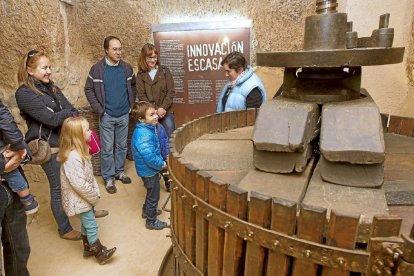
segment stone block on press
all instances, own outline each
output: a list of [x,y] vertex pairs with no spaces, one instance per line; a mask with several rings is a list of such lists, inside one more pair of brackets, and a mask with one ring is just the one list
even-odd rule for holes
[[312,154],[312,146],[309,144],[303,152],[279,152],[258,150],[253,146],[253,165],[258,169],[262,171],[276,173],[281,173],[302,172],[306,167],[308,161]]
[[370,97],[366,97],[358,100],[343,102],[329,103],[324,105],[322,111],[322,117],[320,141],[320,148],[322,153],[327,160],[333,162],[346,162],[354,164],[372,164],[383,163],[385,158],[385,146],[382,125],[378,107]]
[[327,160],[321,155],[319,163],[320,163],[321,174],[322,180],[332,183],[346,186],[359,187],[380,187],[384,182],[384,167],[383,163],[377,164],[353,164],[345,162],[331,162]]
[[260,171],[255,169],[250,170],[246,176],[241,181],[238,186],[243,189],[249,192],[253,191],[273,197],[278,197],[300,203],[303,198],[307,188],[309,180],[312,175],[312,171],[314,162],[312,158],[305,169],[302,173],[282,174],[269,173]]
[[253,140],[254,144],[258,150],[276,151],[283,152],[293,152],[304,151],[311,140],[319,133],[318,126],[318,122],[320,113],[318,105],[314,103],[305,103],[295,100],[281,97],[277,97],[262,105],[259,112],[253,133]]

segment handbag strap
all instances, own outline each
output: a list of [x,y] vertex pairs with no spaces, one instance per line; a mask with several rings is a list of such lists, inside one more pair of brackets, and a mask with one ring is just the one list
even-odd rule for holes
[[[40,124],[39,131],[39,139],[41,139],[41,135],[42,125],[44,124]],[[46,141],[49,141],[50,138],[52,133],[52,130],[50,130],[49,136],[48,136]]]

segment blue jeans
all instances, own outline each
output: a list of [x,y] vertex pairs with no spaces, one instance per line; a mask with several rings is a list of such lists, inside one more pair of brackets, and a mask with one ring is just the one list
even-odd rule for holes
[[160,189],[159,174],[155,174],[154,176],[148,177],[140,177],[143,181],[144,185],[147,190],[145,201],[143,208],[143,210],[147,216],[146,222],[147,224],[151,224],[156,220],[157,216],[157,210],[158,204],[160,197]]
[[79,216],[81,220],[81,231],[82,235],[86,235],[88,239],[89,244],[92,244],[96,242],[98,238],[98,227],[95,216],[93,208],[92,209],[86,212],[79,214]]
[[[29,275],[27,264],[30,253],[30,248],[28,236],[26,228],[26,215],[24,209],[17,196],[18,195],[12,193],[5,183],[0,183],[0,219],[1,223],[0,230],[3,249],[4,265],[5,275],[9,276],[24,276]],[[0,260],[0,272],[1,270],[1,258]]]
[[19,192],[23,190],[28,188],[28,185],[25,179],[21,173],[18,169],[16,169],[8,173],[4,173],[3,176],[6,181],[13,192]]
[[113,179],[124,171],[124,167],[127,151],[127,142],[128,130],[129,114],[126,114],[120,117],[112,117],[106,113],[100,117],[100,138],[102,147],[101,152],[101,173],[104,180]]
[[173,113],[169,113],[163,118],[158,121],[162,124],[166,131],[168,138],[170,138],[172,133],[174,132],[175,128],[175,118]]
[[65,212],[62,205],[61,185],[60,172],[60,163],[56,159],[57,153],[51,155],[51,157],[49,161],[41,165],[42,168],[47,176],[50,188],[51,203],[51,208],[54,218],[58,225],[58,231],[60,235],[65,234],[73,230],[73,229]]

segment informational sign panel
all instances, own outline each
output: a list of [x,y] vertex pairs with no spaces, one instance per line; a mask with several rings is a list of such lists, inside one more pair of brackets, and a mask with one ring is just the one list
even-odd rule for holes
[[196,118],[215,112],[219,95],[227,80],[225,73],[220,63],[230,52],[237,51],[242,53],[250,64],[250,33],[251,21],[246,21],[185,23],[153,25],[154,44],[159,51],[159,56],[161,64],[169,68],[173,76],[175,86],[174,107],[177,126]]

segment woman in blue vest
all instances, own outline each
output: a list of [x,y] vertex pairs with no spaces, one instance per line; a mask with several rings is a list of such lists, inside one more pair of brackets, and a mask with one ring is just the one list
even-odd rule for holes
[[229,80],[222,90],[218,101],[217,112],[224,112],[249,108],[259,108],[266,100],[266,93],[263,84],[260,79],[253,71],[250,65],[247,65],[244,56],[239,52],[232,52],[224,58],[224,59],[221,63]]

